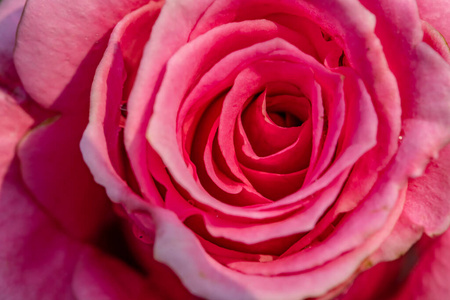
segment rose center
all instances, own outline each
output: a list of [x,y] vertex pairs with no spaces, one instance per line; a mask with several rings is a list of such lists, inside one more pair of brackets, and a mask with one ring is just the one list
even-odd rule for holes
[[271,120],[277,125],[281,127],[285,127],[287,128],[292,127],[296,127],[301,126],[303,122],[296,116],[293,113],[284,111],[268,110],[268,114]]

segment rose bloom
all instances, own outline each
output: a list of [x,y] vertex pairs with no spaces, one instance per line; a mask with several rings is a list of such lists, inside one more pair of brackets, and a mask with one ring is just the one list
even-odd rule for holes
[[0,299],[134,299],[445,299],[450,292],[450,145],[450,51],[445,39],[450,40],[450,2],[442,0],[320,0],[171,0],[161,1],[129,0],[1,0],[0,5]]

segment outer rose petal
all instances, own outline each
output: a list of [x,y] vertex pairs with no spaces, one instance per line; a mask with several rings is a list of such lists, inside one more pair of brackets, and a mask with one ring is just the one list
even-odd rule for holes
[[434,239],[429,241],[424,250],[420,255],[419,261],[412,271],[406,283],[395,299],[403,300],[410,299],[447,299],[450,292],[450,286],[448,283],[448,277],[450,273],[450,230],[447,230],[444,234]]
[[17,69],[25,88],[34,100],[43,106],[58,110],[75,111],[88,106],[89,92],[96,67],[99,62],[106,47],[106,43],[111,29],[123,16],[148,2],[148,0],[86,0],[74,2],[68,2],[64,0],[31,0],[27,2],[18,32],[14,59]]
[[428,166],[423,176],[416,179],[411,180],[408,185],[407,198],[404,209],[405,213],[413,219],[418,226],[423,227],[425,233],[431,236],[443,233],[450,226],[450,204],[449,197],[450,175],[450,145],[441,150],[439,154],[439,158],[431,162]]
[[103,188],[95,183],[82,158],[79,147],[79,142],[86,123],[84,113],[53,118],[30,131],[18,146],[18,153],[21,163],[22,175],[25,183],[41,205],[45,208],[50,215],[57,220],[65,230],[80,238],[91,238],[97,234],[112,216],[110,205]]
[[23,191],[26,190],[21,181],[17,162],[10,170],[8,175],[4,180],[2,184],[0,208],[2,212],[0,216],[0,287],[2,298],[15,300],[24,299],[36,300],[44,298],[51,300],[73,299],[71,287],[71,273],[77,261],[81,245],[71,241],[57,229],[51,221],[37,207],[33,202],[32,196]]

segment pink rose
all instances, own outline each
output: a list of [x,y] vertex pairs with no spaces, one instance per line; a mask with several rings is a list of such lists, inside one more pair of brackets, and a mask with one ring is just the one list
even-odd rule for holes
[[450,51],[445,40],[450,38],[446,1],[313,1],[267,0],[229,1],[217,0],[119,1],[82,0],[73,3],[61,0],[28,0],[18,25],[24,2],[5,0],[0,3],[0,99],[2,115],[1,176],[0,292],[8,299],[177,299],[201,297],[208,299],[298,299],[419,298],[440,299],[450,291],[447,283],[450,215],[450,105]]

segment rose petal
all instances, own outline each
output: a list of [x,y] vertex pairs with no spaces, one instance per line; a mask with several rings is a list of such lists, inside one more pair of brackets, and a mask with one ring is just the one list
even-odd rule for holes
[[256,190],[269,199],[276,200],[280,199],[299,190],[303,183],[306,175],[306,170],[302,170],[295,172],[287,174],[282,174],[270,173],[251,169],[241,165],[240,167],[245,175],[255,188]]
[[[251,146],[248,141],[243,140],[241,144],[239,139],[237,137],[236,154],[239,161],[245,166],[255,170],[268,172],[285,174],[290,173],[307,168],[308,166],[311,155],[311,147],[312,139],[311,120],[307,119],[300,127],[295,127],[301,130],[293,144],[282,150],[269,156],[261,157],[256,155],[252,150]],[[239,125],[239,131],[244,131],[243,130],[242,126]],[[243,137],[245,140],[245,133],[242,132]]]
[[[305,184],[309,184],[312,182],[316,181],[323,172],[330,164],[335,154],[338,141],[344,123],[345,115],[345,107],[343,78],[339,77],[332,73],[328,73],[321,69],[316,67],[315,70],[315,75],[320,86],[321,84],[324,109],[324,118],[327,122],[324,121],[322,136],[319,135],[320,140],[319,145],[322,147],[316,157],[312,156],[310,166],[305,180]],[[314,132],[313,138],[315,140],[317,132]]]
[[[71,299],[72,295],[71,280],[71,271],[76,263],[78,252],[81,246],[70,241],[65,236],[61,235],[52,227],[41,212],[37,212],[27,204],[20,203],[20,198],[28,196],[20,195],[15,195],[11,192],[3,190],[2,195],[2,203],[7,206],[1,209],[7,213],[3,213],[1,222],[2,226],[1,242],[3,246],[1,248],[0,287],[3,295],[11,299],[40,299],[44,296],[48,299]],[[4,202],[4,198],[9,198],[12,202]],[[7,226],[8,223],[15,226]]]
[[[269,156],[284,149],[295,142],[298,138],[301,128],[300,126],[281,126],[275,123],[272,119],[276,114],[271,117],[269,112],[267,112],[267,93],[265,91],[245,107],[242,113],[238,117],[237,124],[242,137],[246,140],[251,149],[250,151],[256,154],[260,157]],[[279,70],[283,63],[280,61],[277,65]],[[287,84],[291,82],[283,78],[279,81],[285,81]],[[272,69],[270,66],[262,72]],[[301,84],[305,80],[298,79]],[[309,105],[308,99],[303,100]],[[284,109],[284,112],[289,112],[289,109]],[[297,69],[299,76],[301,71]],[[297,87],[298,91],[303,88]],[[262,76],[271,78],[269,76],[263,75]],[[244,131],[241,132],[241,126]],[[236,150],[239,150],[239,144]],[[295,99],[298,97],[291,96]],[[291,99],[293,103],[296,101]],[[270,82],[266,84],[270,85]],[[287,98],[285,101],[289,101]],[[292,103],[291,105],[295,107]]]
[[296,12],[293,8],[293,10],[280,13],[271,13],[269,9],[270,14],[264,17],[293,30],[300,32],[312,43],[313,47],[317,53],[313,56],[320,62],[324,62],[325,57],[326,57],[331,49],[338,48],[342,50],[331,37],[325,39],[323,34],[328,34],[323,31],[314,21],[310,20],[308,16],[302,16],[297,14],[300,12]]
[[[377,249],[379,245],[371,244],[365,245],[368,237],[382,234],[387,236],[393,228],[386,232],[380,229],[388,223],[392,223],[390,227],[394,225],[403,205],[404,197],[399,196],[398,183],[392,183],[386,186],[378,185],[366,199],[365,206],[359,207],[354,211],[346,216],[330,236],[322,242],[316,245],[311,245],[306,249],[284,256],[278,260],[268,262],[264,264],[246,263],[247,267],[246,270],[252,274],[277,275],[302,271],[310,269],[337,258],[341,254],[347,252],[352,253],[354,249],[368,247],[373,249]],[[372,220],[363,224],[362,219],[368,220]],[[395,211],[389,217],[391,210]],[[378,244],[382,241],[377,238]],[[355,254],[359,251],[355,249]]]
[[[118,1],[88,0],[68,3],[60,0],[32,0],[27,2],[18,32],[14,57],[15,64],[25,88],[34,100],[43,106],[62,111],[75,111],[86,108],[88,104],[88,97],[95,70],[103,54],[110,31],[119,20],[129,12],[147,3],[147,0],[129,1]],[[47,22],[42,22],[43,18]]]
[[430,163],[421,177],[411,180],[408,184],[407,198],[404,210],[405,214],[418,226],[424,229],[425,233],[430,236],[438,235],[444,232],[450,226],[450,202],[448,198],[448,189],[450,181],[450,145],[440,151],[439,158]]
[[[20,159],[23,178],[26,184],[37,200],[52,217],[56,219],[63,228],[75,236],[82,238],[91,238],[97,234],[101,228],[112,216],[110,205],[103,188],[96,184],[84,162],[79,149],[79,142],[86,123],[83,113],[52,118],[29,132],[27,136],[23,139],[18,147],[18,155]],[[80,224],[80,219],[86,220]]]
[[448,229],[443,235],[433,240],[424,253],[421,254],[419,261],[409,276],[407,281],[404,286],[395,299],[443,299],[447,298],[450,292],[450,289],[447,278],[450,271],[449,249],[450,245],[450,232]]
[[72,299],[71,278],[71,271],[74,267],[78,258],[78,253],[81,245],[70,240],[56,228],[55,224],[36,206],[31,195],[27,193],[20,176],[19,162],[15,160],[9,166],[8,173],[2,180],[0,208],[2,212],[0,216],[0,287],[3,297],[10,299],[42,299],[43,294],[48,300],[67,299]]

